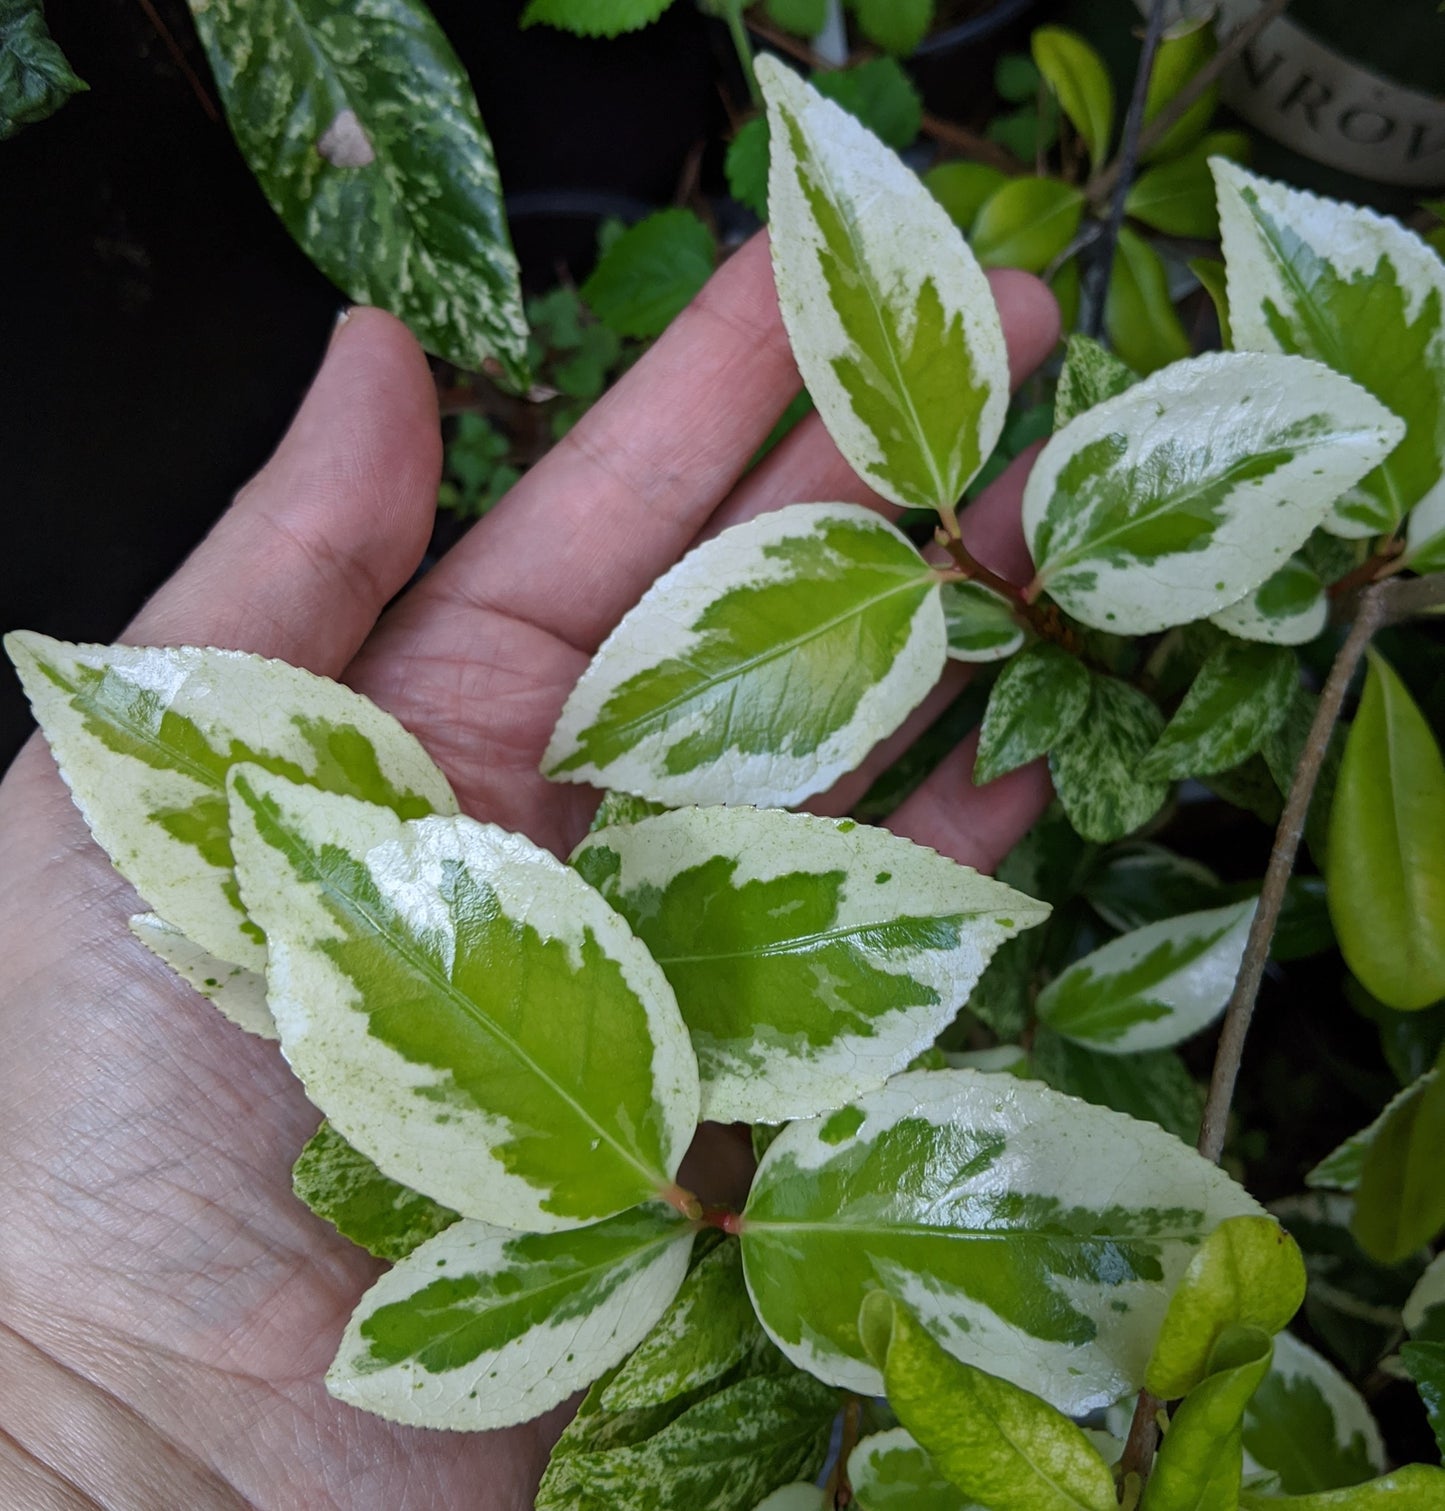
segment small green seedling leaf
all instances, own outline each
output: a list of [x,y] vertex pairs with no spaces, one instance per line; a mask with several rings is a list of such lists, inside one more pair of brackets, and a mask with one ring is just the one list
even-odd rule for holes
[[1305,1184],[1311,1187],[1348,1192],[1354,1192],[1358,1187],[1367,1151],[1388,1124],[1422,1096],[1438,1077],[1438,1072],[1432,1068],[1400,1091],[1368,1126],[1345,1140],[1323,1160],[1305,1175]]
[[519,836],[459,817],[404,822],[388,809],[322,793],[243,766],[232,777],[232,830],[242,895],[269,942],[268,994],[287,1060],[340,1133],[394,1179],[470,1217],[482,1212],[499,1225],[545,1231],[582,1226],[656,1195],[669,1186],[696,1124],[697,1066],[669,985],[628,928],[574,872]]
[[773,259],[782,314],[799,368],[829,433],[858,475],[895,503],[951,511],[1000,436],[1008,401],[1008,365],[999,318],[983,272],[945,211],[910,170],[845,110],[822,97],[782,64],[764,56],[757,70],[768,103],[772,148],[769,193]]
[[653,1203],[589,1227],[561,1233],[520,1234],[473,1220],[457,1222],[401,1260],[366,1292],[349,1322],[326,1381],[329,1392],[353,1405],[406,1425],[479,1431],[528,1422],[621,1361],[662,1315],[685,1277],[694,1229],[670,1209]]
[[1023,509],[1024,530],[1038,572],[1033,591],[1046,590],[1066,611],[1089,626],[1122,634],[1148,634],[1216,612],[1259,586],[1302,545],[1339,496],[1384,456],[1400,436],[1400,424],[1359,388],[1316,362],[1259,353],[1215,353],[1175,364],[1080,416],[1045,445],[1026,484]]
[[1039,274],[1063,252],[1078,231],[1085,201],[1081,191],[1054,178],[1026,176],[1006,181],[979,208],[970,231],[970,244],[982,267],[1012,267]]
[[882,1290],[872,1290],[863,1299],[857,1326],[872,1361],[882,1374],[889,1403],[908,1433],[924,1448],[939,1470],[972,1502],[985,1506],[1006,1506],[1021,1511],[1115,1511],[1117,1504],[1112,1474],[1081,1429],[1046,1402],[1006,1380],[959,1361],[939,1346],[909,1309]]
[[943,584],[940,591],[947,636],[947,656],[954,660],[977,663],[1004,659],[1014,654],[1023,644],[1025,634],[1008,599],[992,589],[971,581],[950,581]]
[[1093,47],[1075,32],[1055,25],[1036,28],[1031,37],[1032,54],[1038,69],[1059,100],[1059,105],[1087,147],[1093,169],[1097,169],[1108,152],[1114,113],[1114,91],[1107,68]]
[[763,1326],[789,1359],[832,1383],[866,1394],[878,1394],[883,1382],[857,1331],[858,1310],[866,1293],[884,1282],[952,1356],[1033,1392],[1067,1414],[1082,1414],[1137,1387],[1171,1289],[1208,1233],[1226,1217],[1261,1210],[1230,1178],[1165,1131],[1013,1077],[968,1070],[908,1072],[835,1113],[790,1124],[764,1154],[743,1216],[741,1233],[748,1286]]
[[999,945],[1047,917],[1047,906],[888,831],[845,821],[739,807],[683,809],[588,837],[571,859],[576,869],[628,923],[670,980],[697,1053],[703,1081],[703,1117],[715,1121],[774,1121],[809,1116],[841,1105],[902,1069],[950,1023]]
[[1234,1325],[1260,1330],[1269,1338],[1284,1328],[1302,1304],[1306,1285],[1304,1263],[1296,1243],[1274,1218],[1249,1216],[1227,1219],[1212,1233],[1192,1259],[1170,1301],[1144,1377],[1149,1391],[1166,1400],[1186,1395],[1211,1373],[1210,1357],[1222,1332]]
[[936,576],[901,532],[864,507],[840,504],[802,504],[765,514],[707,541],[660,578],[610,635],[567,700],[542,765],[549,777],[618,788],[670,804],[742,802],[786,806],[827,787],[900,723],[934,684],[946,660],[946,635]]
[[1315,570],[1297,554],[1274,573],[1250,595],[1210,616],[1210,622],[1234,636],[1250,641],[1289,646],[1304,644],[1316,638],[1327,627],[1329,607],[1325,585]]
[[1090,674],[1081,661],[1055,645],[1041,641],[1021,653],[1006,665],[992,689],[982,725],[973,776],[976,785],[985,784],[1049,752],[1083,720],[1090,701]]
[[956,226],[965,233],[971,228],[983,204],[1001,187],[1009,181],[1007,173],[986,164],[960,160],[939,164],[922,174],[922,182],[945,209]]
[[1138,766],[1164,729],[1164,717],[1145,694],[1116,678],[1091,672],[1088,708],[1070,733],[1049,751],[1049,766],[1056,792],[1071,823],[1081,836],[1104,844],[1135,832],[1158,812],[1170,795],[1168,782],[1142,780]]
[[935,0],[850,0],[860,28],[867,39],[887,51],[901,55],[910,53],[922,42],[933,22]]
[[1126,225],[1120,231],[1106,294],[1104,320],[1105,332],[1117,356],[1139,374],[1149,374],[1188,357],[1194,349],[1175,309],[1165,265],[1152,245]]
[[716,252],[712,234],[692,211],[674,208],[656,212],[628,229],[610,245],[579,292],[586,303],[604,324],[621,336],[641,338],[657,336],[700,290],[713,270]]
[[1397,675],[1382,658],[1372,651],[1359,710],[1347,736],[1330,814],[1326,875],[1331,918],[1347,964],[1365,987],[1384,1004],[1399,1010],[1417,1010],[1445,997],[1445,762],[1428,723]]
[[1437,1076],[1424,1084],[1418,1096],[1397,1098],[1387,1110],[1364,1151],[1355,1192],[1355,1210],[1352,1230],[1363,1250],[1382,1263],[1399,1263],[1428,1243],[1445,1227],[1445,1181],[1441,1180],[1440,1157],[1445,1145],[1445,1080]]
[[41,121],[55,113],[71,96],[89,87],[75,74],[58,45],[54,41],[45,22],[43,0],[0,0],[0,141],[8,139],[25,126]]
[[132,934],[197,992],[213,1004],[231,1023],[256,1036],[273,1040],[278,1036],[266,1000],[265,978],[262,973],[222,961],[193,942],[183,932],[154,913],[132,915],[128,923]]
[[857,1445],[848,1459],[847,1470],[856,1503],[866,1511],[970,1511],[971,1501],[940,1473],[932,1459],[904,1428],[900,1427],[865,1437]]
[[1118,937],[1073,964],[1046,986],[1037,1001],[1038,1018],[1058,1033],[1094,1049],[1121,1055],[1169,1047],[1202,1030],[1224,1010],[1236,978],[1256,904],[1252,901],[1161,920]]
[[523,26],[546,24],[580,36],[609,38],[650,25],[670,7],[674,0],[530,0],[520,20]]
[[[1217,52],[1212,12],[1183,18],[1168,27],[1159,41],[1146,92],[1144,122],[1148,127]],[[1157,141],[1141,154],[1144,162],[1155,162],[1176,156],[1195,146],[1207,128],[1219,100],[1218,82],[1210,84]]]
[[1139,375],[1093,338],[1074,332],[1067,339],[1064,362],[1059,376],[1054,413],[1054,431],[1060,430],[1071,421],[1095,406],[1122,393],[1139,381]]

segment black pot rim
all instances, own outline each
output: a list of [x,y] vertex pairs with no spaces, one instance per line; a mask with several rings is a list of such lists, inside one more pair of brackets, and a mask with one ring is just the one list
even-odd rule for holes
[[929,37],[915,49],[913,57],[929,57],[950,51],[959,46],[982,41],[1016,20],[1034,7],[1036,0],[997,0],[996,4],[986,12]]

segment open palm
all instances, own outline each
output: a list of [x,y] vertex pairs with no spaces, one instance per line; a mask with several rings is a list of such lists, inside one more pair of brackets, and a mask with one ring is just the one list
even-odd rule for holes
[[[464,1436],[393,1426],[331,1400],[320,1384],[345,1320],[377,1266],[310,1215],[290,1194],[290,1165],[319,1118],[271,1043],[245,1037],[180,984],[127,933],[137,900],[90,840],[43,746],[32,741],[0,787],[0,1490],[5,1507],[529,1507],[561,1414],[503,1433]],[[434,505],[439,459],[434,391],[420,350],[390,316],[358,310],[336,336],[317,382],[277,455],[124,635],[133,644],[213,644],[271,655],[348,682],[400,717],[447,772],[465,813],[515,829],[564,855],[584,832],[596,793],[546,784],[536,769],[564,699],[600,641],[653,580],[701,537],[763,510],[802,500],[851,500],[881,507],[811,419],[740,482],[740,474],[799,385],[774,300],[764,241],[739,252],[634,371],[437,568],[388,609],[422,557]],[[980,868],[991,868],[1033,818],[1048,791],[1044,775],[1030,767],[977,792],[968,741],[889,820],[897,831]],[[964,518],[965,539],[984,563],[1021,580],[1029,573],[1017,516],[1023,469],[1017,465]],[[1032,278],[999,274],[994,281],[1016,381],[1044,357],[1057,335],[1052,301]],[[816,806],[841,812],[959,689],[957,666],[907,725]]]

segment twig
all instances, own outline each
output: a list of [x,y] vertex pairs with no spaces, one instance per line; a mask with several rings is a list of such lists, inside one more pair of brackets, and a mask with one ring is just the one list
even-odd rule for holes
[[851,1394],[844,1403],[839,1452],[821,1497],[825,1504],[840,1508],[852,1503],[852,1492],[847,1473],[847,1462],[858,1441],[861,1429],[863,1404],[861,1398]]
[[207,92],[201,79],[191,65],[184,52],[149,0],[137,0],[138,5],[163,43],[172,60],[211,121],[220,125],[221,117],[219,111]]
[[1127,1484],[1130,1476],[1136,1476],[1140,1485],[1146,1480],[1158,1445],[1159,1437],[1158,1415],[1164,1403],[1146,1389],[1140,1389],[1125,1445],[1117,1471],[1121,1487]]
[[1122,133],[1110,206],[1101,247],[1097,249],[1087,271],[1087,288],[1083,306],[1086,311],[1087,334],[1097,338],[1102,334],[1106,295],[1124,216],[1125,201],[1137,169],[1141,148],[1141,134],[1149,81],[1158,47],[1165,27],[1166,0],[1152,0],[1129,106]]

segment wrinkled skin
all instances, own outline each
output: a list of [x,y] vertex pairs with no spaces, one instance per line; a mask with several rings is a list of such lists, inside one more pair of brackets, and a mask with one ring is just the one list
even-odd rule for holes
[[[318,1120],[273,1044],[246,1037],[180,984],[127,933],[126,920],[141,904],[90,840],[42,743],[33,739],[0,787],[0,1505],[15,1507],[509,1508],[527,1507],[566,1408],[512,1431],[468,1436],[397,1427],[331,1400],[321,1382],[347,1316],[377,1266],[303,1209],[290,1192],[290,1164]],[[739,474],[799,385],[776,308],[764,241],[737,253],[643,362],[434,571],[387,609],[417,567],[428,536],[440,463],[435,394],[422,353],[397,321],[360,309],[336,332],[315,385],[273,459],[121,638],[132,643],[199,643],[262,652],[346,681],[398,715],[444,766],[467,813],[517,829],[564,855],[584,831],[596,793],[543,782],[536,766],[566,695],[601,639],[646,587],[699,537],[758,511],[805,499],[873,503],[813,418],[740,483]],[[1047,777],[1032,767],[975,792],[968,741],[892,819],[896,830],[979,867],[992,867],[1047,800]],[[965,518],[965,536],[985,563],[1022,581],[1030,574],[1018,522],[1022,461]],[[1053,301],[1032,278],[995,275],[1016,381],[1042,360],[1057,336]],[[841,812],[956,691],[966,672],[956,666],[911,722],[818,807]]]

